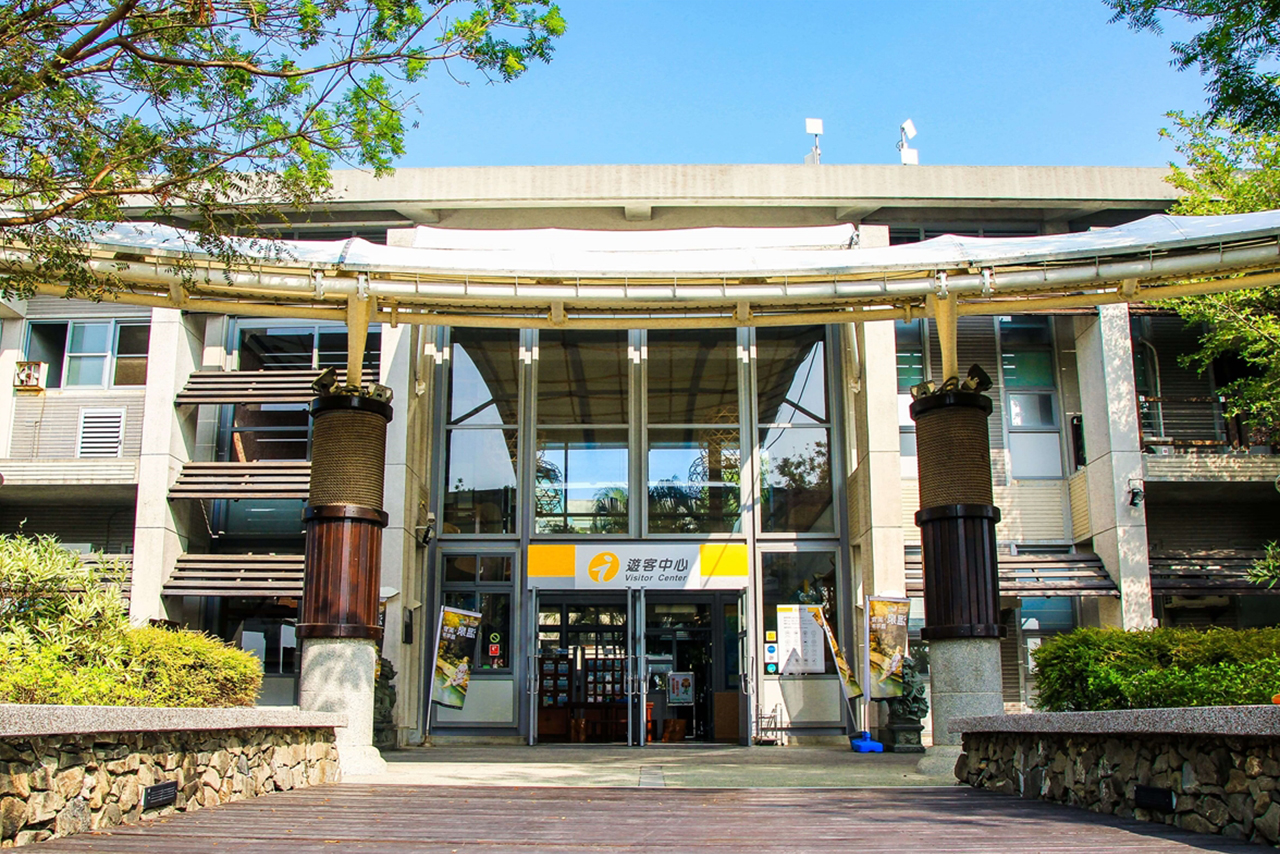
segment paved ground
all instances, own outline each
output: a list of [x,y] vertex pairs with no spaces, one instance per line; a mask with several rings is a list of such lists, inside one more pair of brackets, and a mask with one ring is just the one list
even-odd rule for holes
[[389,768],[386,775],[346,778],[346,782],[443,786],[595,786],[630,787],[639,785],[690,788],[953,786],[954,753],[931,760],[931,774],[918,771],[919,754],[855,754],[846,747],[765,747],[658,745],[637,748],[577,745],[513,746],[439,747],[385,753]]
[[39,844],[34,854],[89,852],[171,854],[195,852],[281,852],[311,854],[353,851],[371,854],[498,854],[502,852],[611,852],[615,854],[682,854],[686,852],[785,854],[832,852],[954,854],[974,852],[1077,854],[1157,854],[1205,850],[1240,853],[1258,851],[1257,846],[1171,830],[1162,825],[1118,820],[1075,809],[965,788],[815,789],[700,789],[507,787],[451,788],[346,783],[282,793],[171,817],[145,827],[133,827]]

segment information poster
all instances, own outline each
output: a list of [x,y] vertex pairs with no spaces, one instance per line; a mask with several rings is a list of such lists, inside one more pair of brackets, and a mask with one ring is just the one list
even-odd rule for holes
[[862,696],[862,690],[854,673],[841,651],[835,639],[834,635],[820,608],[810,612],[819,624],[829,646],[839,675],[846,699],[850,700]]
[[903,661],[907,655],[909,600],[867,597],[867,620],[868,680],[871,699],[885,699],[903,696]]
[[824,653],[826,642],[821,623],[821,605],[777,605],[777,612],[779,669],[782,674],[824,673],[825,669]]
[[668,687],[667,706],[682,705],[692,705],[694,701],[694,674],[690,672],[669,672],[667,676]]
[[436,704],[453,709],[462,709],[468,689],[470,673],[477,656],[478,634],[481,618],[481,614],[443,606],[436,636],[434,674],[431,700]]

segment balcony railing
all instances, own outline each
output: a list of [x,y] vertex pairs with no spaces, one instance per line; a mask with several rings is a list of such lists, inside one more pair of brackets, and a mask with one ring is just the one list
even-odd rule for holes
[[1271,432],[1250,427],[1241,417],[1224,415],[1223,398],[1218,396],[1196,397],[1140,396],[1138,400],[1140,441],[1143,452],[1162,454],[1177,453],[1226,453],[1252,450],[1272,454],[1277,437]]

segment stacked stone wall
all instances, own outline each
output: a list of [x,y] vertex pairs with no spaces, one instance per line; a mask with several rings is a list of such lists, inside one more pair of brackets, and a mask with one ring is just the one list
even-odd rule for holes
[[[995,732],[965,733],[955,772],[960,781],[979,788],[1073,805],[1107,814],[1165,823],[1189,830],[1274,845],[1280,842],[1280,740],[1272,737],[1246,737],[1155,734],[1125,735]],[[1171,810],[1140,808],[1135,800],[1138,785],[1168,791],[1154,795],[1170,797]]]
[[[0,847],[22,846],[52,838],[156,818],[179,811],[190,811],[278,791],[334,782],[341,778],[333,728],[253,728],[232,730],[79,734],[0,737]],[[176,802],[162,807],[143,810],[144,789],[163,782],[177,782]]]

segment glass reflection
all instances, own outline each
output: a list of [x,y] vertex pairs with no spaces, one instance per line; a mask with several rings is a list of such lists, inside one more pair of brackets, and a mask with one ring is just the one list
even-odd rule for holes
[[[479,669],[505,669],[511,665],[505,654],[510,649],[510,593],[444,591],[444,604],[449,607],[481,613],[479,633],[483,641],[477,644]],[[496,643],[490,643],[489,639],[496,634],[500,640]]]
[[516,432],[512,430],[488,429],[461,429],[449,431],[446,452],[446,484],[442,534],[470,533],[477,534],[514,533],[516,524],[517,494]]
[[[764,627],[767,632],[777,630],[777,606],[781,604],[821,605],[828,624],[839,641],[840,628],[837,616],[837,579],[835,553],[826,551],[815,552],[763,553],[761,557],[762,594],[764,605]],[[834,672],[834,662],[828,649],[826,653],[827,672]]]
[[651,429],[648,457],[648,526],[651,533],[721,533],[740,530],[740,454],[739,433],[737,429],[710,428],[706,429]]
[[711,332],[703,330],[694,335],[686,331],[652,331],[647,335],[648,412],[650,423],[663,424],[734,423],[738,422],[738,371],[736,333],[731,330]]
[[519,359],[518,332],[511,330],[489,330],[455,329],[452,334],[451,357],[451,378],[448,407],[450,424],[498,424],[515,425],[518,417],[518,399]]
[[824,328],[816,327],[766,329],[758,330],[756,337],[759,423],[818,423],[827,421],[825,361],[824,352]]
[[251,462],[263,460],[308,460],[308,440],[310,424],[309,407],[305,404],[236,404],[232,411],[232,423],[228,436],[227,459],[233,462]]
[[537,415],[539,424],[623,424],[627,422],[628,381],[627,336],[625,332],[544,332],[539,335]]
[[793,427],[789,428],[768,428],[760,430],[761,452],[761,529],[766,532],[834,532],[831,466],[829,451],[829,432],[827,428]]
[[604,430],[539,430],[537,442],[536,486],[536,530],[540,533],[626,533],[628,529],[628,466],[627,431],[622,429]]

